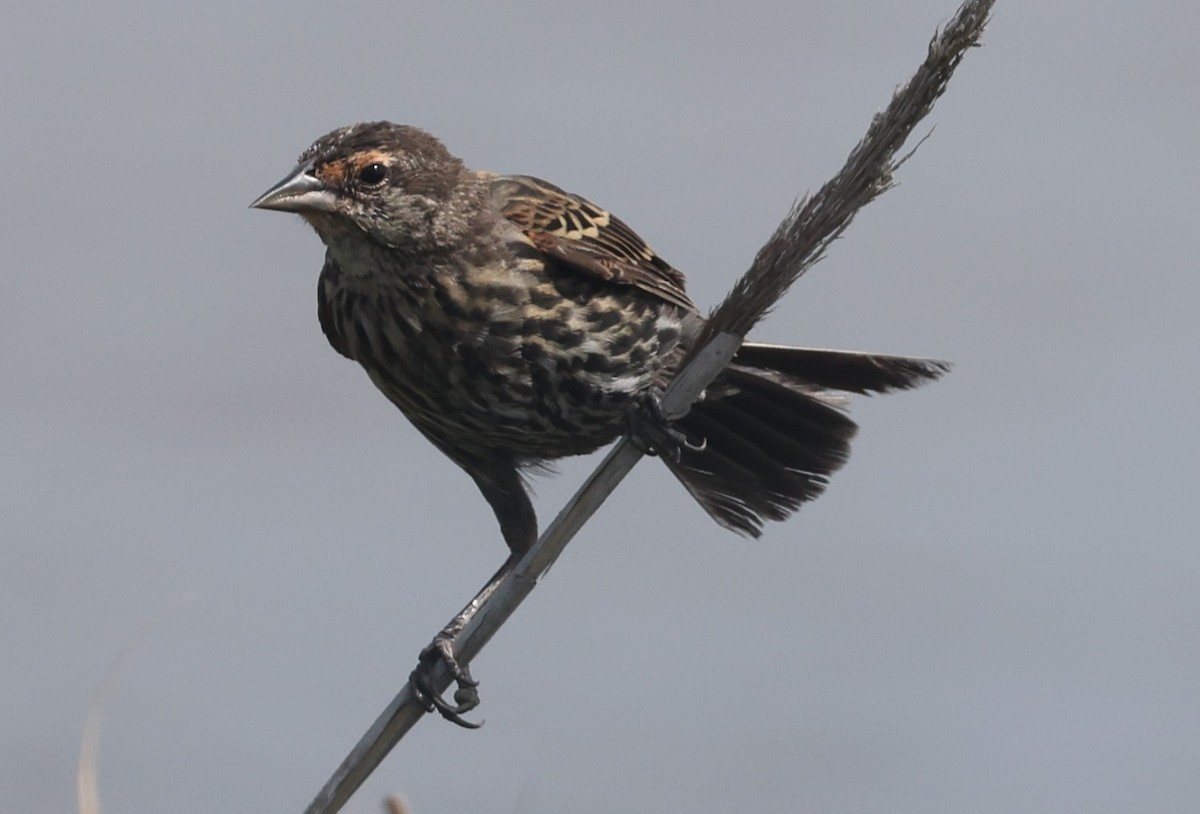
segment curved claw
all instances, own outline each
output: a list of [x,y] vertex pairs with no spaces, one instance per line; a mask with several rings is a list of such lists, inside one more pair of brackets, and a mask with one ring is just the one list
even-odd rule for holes
[[419,667],[409,676],[417,700],[430,712],[436,711],[445,719],[459,726],[469,729],[479,729],[484,723],[465,720],[461,715],[477,707],[480,702],[477,690],[473,687],[460,684],[454,695],[454,705],[448,702],[438,694],[428,683],[428,677],[423,669]]
[[694,440],[685,432],[675,427],[662,410],[660,394],[653,390],[641,395],[629,416],[629,436],[634,445],[644,454],[663,457],[677,463],[683,449],[695,452],[703,451],[707,446],[707,439]]
[[[470,674],[466,666],[459,664],[453,652],[453,640],[440,636],[421,652],[418,665],[410,675],[410,683],[417,701],[429,712],[437,711],[443,718],[464,728],[479,729],[483,722],[472,722],[462,718],[463,714],[479,706],[478,682]],[[430,670],[439,659],[444,662],[457,685],[454,695],[454,704],[446,701],[430,683]]]

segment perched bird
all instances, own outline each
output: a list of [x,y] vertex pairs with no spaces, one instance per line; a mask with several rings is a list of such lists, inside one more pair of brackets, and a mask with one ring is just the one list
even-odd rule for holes
[[[705,321],[685,291],[685,279],[621,220],[588,200],[532,177],[471,171],[433,136],[414,127],[378,122],[352,125],[322,136],[300,156],[297,168],[253,203],[254,207],[297,213],[311,225],[327,248],[317,296],[319,322],[333,349],[361,365],[369,377],[426,438],[471,476],[494,512],[511,555],[494,583],[537,538],[537,521],[521,472],[563,456],[589,453],[627,432],[645,451],[656,454],[716,523],[745,535],[758,536],[765,520],[779,521],[824,490],[829,476],[845,462],[856,426],[840,408],[846,392],[872,393],[912,387],[945,373],[946,364],[924,359],[747,343],[686,416],[671,422],[662,415],[658,400]],[[446,659],[462,690],[475,684],[444,643],[435,654]],[[434,697],[430,701],[452,719],[474,700],[455,706]]]

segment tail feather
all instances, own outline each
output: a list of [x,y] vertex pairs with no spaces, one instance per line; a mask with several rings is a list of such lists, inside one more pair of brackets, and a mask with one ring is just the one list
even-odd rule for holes
[[[775,425],[768,423],[770,417],[764,409],[755,409],[753,413],[720,400],[706,405],[696,412],[709,422],[736,428],[727,432],[745,445],[754,447],[765,457],[786,472],[814,473],[836,467],[838,461],[830,462],[830,454],[843,451],[836,446],[833,450],[814,448],[811,442],[805,443],[796,440],[796,436],[785,434]],[[711,441],[713,435],[705,434],[705,438]]]
[[846,462],[857,425],[833,404],[838,399],[831,390],[869,393],[911,388],[940,377],[950,365],[934,360],[764,345],[746,344],[738,353],[733,363],[709,390],[709,399],[698,402],[677,424],[691,436],[705,439],[703,450],[683,449],[678,461],[667,461],[672,472],[699,503],[719,524],[747,536],[758,537],[765,521],[780,521],[824,491],[831,475]]
[[752,343],[746,343],[739,349],[734,362],[745,366],[778,373],[826,388],[862,394],[883,393],[916,387],[938,378],[950,370],[949,362],[932,359]]
[[[806,456],[813,459],[813,469],[844,464],[849,441],[857,433],[857,426],[840,407],[841,402],[822,389],[809,385],[778,381],[759,372],[731,367],[719,378],[715,390],[727,385],[736,388],[732,394],[715,399],[712,403],[736,408],[748,418],[757,418],[805,448]],[[832,454],[836,461],[826,460]]]
[[689,414],[677,422],[689,435],[705,438],[706,446],[701,450],[684,449],[677,462],[667,462],[673,473],[717,523],[748,536],[759,537],[765,520],[783,520],[803,503],[822,494],[830,474],[845,462],[856,425],[840,411],[822,402],[816,394],[790,388],[749,371],[731,367],[718,383],[723,395],[695,404]]
[[[688,428],[689,432],[703,435],[707,449],[698,453],[707,457],[708,469],[718,471],[741,485],[740,493],[746,506],[767,519],[781,520],[787,516],[792,497],[801,485],[785,466],[757,445],[747,442],[740,428],[736,431],[704,412],[699,412]],[[712,455],[706,455],[710,448]]]

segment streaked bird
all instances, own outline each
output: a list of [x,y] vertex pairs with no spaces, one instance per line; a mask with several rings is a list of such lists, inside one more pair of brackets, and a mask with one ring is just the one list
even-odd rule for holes
[[[318,318],[333,349],[362,366],[371,380],[426,438],[470,475],[494,512],[511,555],[489,585],[493,587],[537,538],[537,519],[521,474],[560,457],[591,452],[627,432],[642,449],[658,456],[716,523],[744,535],[759,536],[765,521],[781,521],[824,490],[830,475],[845,462],[856,426],[842,410],[846,393],[882,393],[916,386],[944,374],[947,364],[927,359],[748,343],[685,416],[668,422],[658,403],[705,320],[685,291],[685,279],[617,216],[579,196],[534,177],[471,171],[433,136],[413,127],[378,121],[344,127],[322,137],[302,154],[295,169],[253,203],[254,207],[298,213],[312,226],[327,248],[318,286]],[[413,680],[424,700],[453,720],[477,703],[473,678],[454,659],[450,641],[465,620],[460,616],[427,650]],[[460,686],[453,705],[428,689],[428,667],[444,658]]]

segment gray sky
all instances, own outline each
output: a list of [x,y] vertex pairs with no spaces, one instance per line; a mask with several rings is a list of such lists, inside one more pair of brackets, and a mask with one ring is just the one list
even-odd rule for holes
[[[406,677],[420,648],[505,556],[491,513],[468,480],[422,440],[353,365],[328,348],[314,316],[321,247],[300,220],[245,209],[316,136],[349,122],[383,117],[427,127],[474,167],[537,174],[616,211],[687,275],[696,301],[715,305],[797,195],[826,180],[955,7],[953,0],[744,4],[496,4],[300,3],[274,7],[220,1],[184,6],[149,2],[6,9],[0,50],[5,294],[0,303],[0,810],[38,814],[70,810],[77,742],[90,699],[117,653],[143,623],[195,592],[129,659],[109,707],[100,771],[107,812],[300,811]],[[1001,2],[983,48],[970,54],[931,119],[937,132],[756,335],[766,340],[947,357],[957,366],[945,381],[910,394],[855,401],[861,431],[852,460],[822,499],[753,544],[714,527],[656,461],[641,463],[476,664],[488,726],[473,734],[427,719],[398,748],[346,810],[375,813],[384,794],[405,792],[417,812],[1182,812],[1200,809],[1200,555],[1196,234],[1200,6],[1189,2]],[[585,458],[538,482],[538,514],[551,516],[596,462]]]

